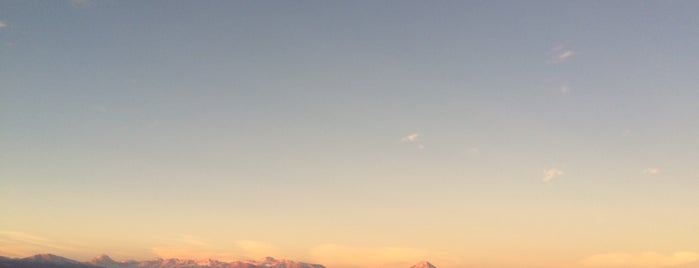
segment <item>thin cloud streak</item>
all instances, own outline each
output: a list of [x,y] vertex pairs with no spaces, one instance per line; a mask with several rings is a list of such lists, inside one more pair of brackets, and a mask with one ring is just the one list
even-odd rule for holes
[[177,241],[193,245],[200,246],[206,246],[210,244],[208,243],[202,239],[202,238],[190,235],[182,234],[178,236]]
[[235,242],[236,246],[243,251],[246,256],[257,257],[262,257],[271,255],[275,255],[278,251],[277,247],[269,243],[264,242],[260,241],[250,240],[240,240]]
[[420,136],[418,133],[415,133],[408,135],[401,138],[400,141],[400,142],[405,143],[416,143],[418,149],[423,149],[426,147],[420,142],[419,137]]
[[608,253],[589,256],[580,261],[580,264],[585,266],[600,267],[614,267],[637,268],[665,267],[686,264],[699,260],[699,252],[682,251],[669,254],[663,254],[655,252],[627,253]]
[[562,61],[576,54],[573,50],[567,50],[559,54],[558,55],[557,57],[559,61]]
[[660,171],[659,169],[654,167],[650,167],[650,168],[643,169],[641,172],[641,174],[648,175],[654,175],[659,173]]
[[578,53],[573,50],[564,48],[564,46],[557,46],[551,50],[549,55],[550,55],[549,63],[559,63],[564,61],[576,55]]
[[69,245],[62,244],[40,236],[16,231],[2,230],[0,233],[0,253],[4,254],[8,256],[22,257],[35,254],[39,252],[54,252],[59,254],[73,252],[78,252],[79,248]]
[[401,142],[405,143],[409,143],[416,142],[418,141],[419,135],[418,133],[415,133],[411,134],[401,138]]
[[543,182],[549,182],[560,176],[564,174],[563,171],[555,168],[552,168],[544,170],[544,176],[542,179]]
[[561,85],[559,89],[559,90],[562,94],[566,94],[570,92],[571,90],[570,86],[568,85]]

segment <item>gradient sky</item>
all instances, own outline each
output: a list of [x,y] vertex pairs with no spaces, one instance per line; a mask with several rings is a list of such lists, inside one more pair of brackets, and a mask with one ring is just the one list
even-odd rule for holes
[[48,252],[84,261],[104,252],[119,260],[162,257],[236,259],[270,256],[325,264],[330,268],[370,267],[405,268],[424,258],[441,268],[574,267],[699,267],[699,1],[344,1],[0,1],[0,255],[18,257]]

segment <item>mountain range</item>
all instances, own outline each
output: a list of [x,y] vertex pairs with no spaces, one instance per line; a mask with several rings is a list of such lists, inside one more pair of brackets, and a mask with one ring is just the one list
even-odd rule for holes
[[[113,260],[108,256],[103,254],[87,262],[82,262],[51,254],[39,254],[30,257],[22,258],[10,258],[0,256],[0,268],[109,268],[326,268],[323,265],[306,263],[268,257],[260,260],[252,260],[227,262],[209,259],[207,260],[193,260],[172,258],[168,259],[159,258],[154,260],[140,261],[131,260],[122,262]],[[410,268],[437,268],[428,262],[423,261]]]

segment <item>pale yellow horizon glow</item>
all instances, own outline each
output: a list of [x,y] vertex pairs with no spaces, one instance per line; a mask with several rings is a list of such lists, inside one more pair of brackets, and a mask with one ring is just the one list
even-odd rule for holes
[[[320,244],[302,250],[302,254],[288,255],[276,246],[268,242],[249,240],[241,240],[228,243],[213,243],[205,238],[191,235],[176,235],[162,246],[155,246],[139,255],[117,249],[100,252],[81,244],[63,245],[51,239],[23,232],[2,230],[0,234],[0,255],[15,258],[21,258],[39,254],[50,253],[82,261],[87,261],[101,254],[106,254],[118,261],[135,260],[166,259],[171,258],[201,260],[214,259],[222,261],[251,260],[270,256],[276,258],[322,264],[330,268],[377,268],[386,267],[405,268],[421,260],[427,260],[442,268],[477,267],[531,267],[521,263],[534,263],[538,267],[571,267],[650,268],[673,267],[695,267],[699,262],[699,252],[687,251],[677,251],[666,253],[652,251],[636,252],[616,252],[600,253],[583,256],[575,256],[568,258],[552,257],[543,262],[544,255],[536,250],[523,251],[516,254],[503,252],[478,255],[465,253],[461,254],[445,251],[441,252],[417,248],[388,246],[378,247],[367,247],[336,244]],[[83,255],[89,252],[93,255]]]

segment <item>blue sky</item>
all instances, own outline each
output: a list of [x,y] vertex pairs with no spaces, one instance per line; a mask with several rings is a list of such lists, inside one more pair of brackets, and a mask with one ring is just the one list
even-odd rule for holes
[[[364,266],[403,267],[421,256],[453,268],[475,263],[484,267],[507,267],[522,263],[502,260],[524,258],[529,267],[604,265],[609,258],[646,260],[622,263],[628,267],[669,266],[699,260],[696,236],[699,180],[699,110],[696,71],[699,67],[699,3],[688,1],[546,2],[300,1],[83,1],[1,1],[0,8],[0,207],[7,216],[0,220],[0,239],[13,246],[0,247],[0,255],[16,256],[51,250],[81,259],[105,252],[123,258],[190,254],[195,257],[259,257],[272,253],[291,258],[325,262],[333,267],[357,267],[346,255],[359,254],[377,256]],[[679,260],[673,252],[690,252],[692,257]],[[52,243],[42,249],[31,237]],[[205,242],[177,244],[193,237]]]

